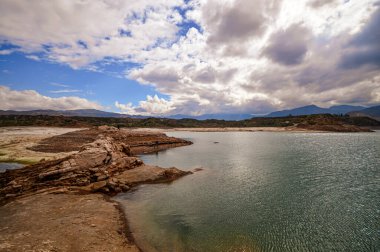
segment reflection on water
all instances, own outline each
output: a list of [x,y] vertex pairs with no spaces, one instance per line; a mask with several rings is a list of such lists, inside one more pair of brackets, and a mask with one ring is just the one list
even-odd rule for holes
[[137,192],[122,194],[116,198],[124,204],[129,221],[138,243],[147,251],[376,251],[380,250],[380,133],[296,133],[234,132],[212,133],[174,132],[169,135],[192,139],[194,145],[168,150],[157,155],[142,156],[145,162],[166,167],[175,166],[190,170],[196,167],[204,167],[205,170],[183,178],[171,184],[142,186]]
[[0,162],[0,172],[5,172],[8,168],[9,170],[12,169],[16,169],[20,168],[24,166],[23,164],[16,163],[12,163]]

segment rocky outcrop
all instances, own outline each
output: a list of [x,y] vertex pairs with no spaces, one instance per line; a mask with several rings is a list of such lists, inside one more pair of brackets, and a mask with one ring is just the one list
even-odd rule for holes
[[[159,167],[147,166],[138,158],[131,155],[133,154],[126,135],[118,134],[119,130],[112,128],[99,128],[97,138],[94,142],[83,145],[79,152],[58,160],[48,161],[42,162],[16,170],[9,170],[4,173],[0,174],[0,201],[5,202],[12,198],[42,190],[63,188],[86,192],[102,192],[108,194],[115,194],[122,191],[126,191],[137,184],[147,182],[163,182],[170,181],[190,173],[175,168],[165,169]],[[142,148],[144,142],[149,146],[153,140],[150,141],[139,141]],[[138,135],[134,134],[132,138],[137,139]],[[141,133],[141,137],[147,137]]]
[[127,129],[122,129],[118,130],[117,128],[108,126],[101,126],[93,128],[70,132],[65,134],[59,135],[44,139],[38,144],[27,149],[40,152],[53,153],[80,151],[83,145],[93,142],[99,138],[99,134],[111,138],[114,142],[127,144],[130,148],[130,154],[136,155],[146,153],[159,151],[165,149],[192,144],[191,142],[179,138],[169,137],[163,133],[153,132],[132,131]]

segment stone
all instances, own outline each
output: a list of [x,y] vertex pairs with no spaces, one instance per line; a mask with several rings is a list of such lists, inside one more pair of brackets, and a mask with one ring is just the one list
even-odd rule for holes
[[103,188],[107,186],[107,182],[105,181],[98,181],[100,182],[95,182],[91,184],[91,190],[95,192],[98,191]]
[[120,184],[120,189],[124,192],[128,191],[130,188],[130,187],[124,184],[122,184],[121,186]]
[[6,194],[5,197],[8,198],[12,198],[17,197],[17,194]]
[[109,176],[105,174],[103,174],[97,177],[97,181],[101,181],[106,180]]

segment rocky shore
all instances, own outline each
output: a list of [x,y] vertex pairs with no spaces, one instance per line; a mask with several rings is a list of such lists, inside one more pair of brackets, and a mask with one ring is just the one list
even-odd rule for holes
[[[121,192],[125,192],[142,183],[152,183],[169,182],[192,172],[184,172],[174,167],[166,169],[154,166],[145,165],[136,155],[179,146],[188,145],[192,143],[185,140],[169,137],[162,133],[142,132],[135,132],[102,126],[95,128],[71,132],[42,140],[38,145],[34,145],[31,150],[42,152],[65,152],[74,153],[62,158],[40,162],[20,169],[10,170],[0,174],[0,251],[22,251],[26,250],[39,251],[139,251],[126,231],[124,218],[116,203],[109,201],[108,197]],[[81,242],[74,237],[81,237]],[[107,233],[107,238],[101,235]]]

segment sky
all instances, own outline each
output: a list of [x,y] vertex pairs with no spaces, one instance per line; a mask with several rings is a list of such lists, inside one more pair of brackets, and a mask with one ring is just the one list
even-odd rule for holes
[[375,0],[162,0],[0,0],[0,110],[15,110],[51,109],[60,110],[91,108],[128,114],[155,115],[229,113],[265,114],[272,111],[313,104],[325,107],[343,104],[370,106],[380,104],[380,1]]

